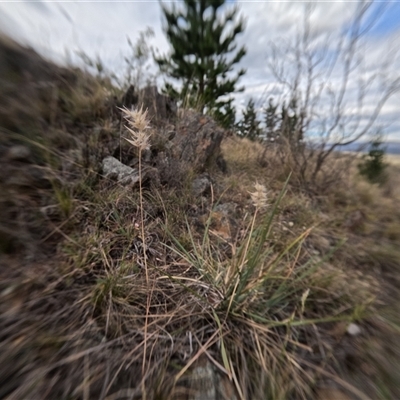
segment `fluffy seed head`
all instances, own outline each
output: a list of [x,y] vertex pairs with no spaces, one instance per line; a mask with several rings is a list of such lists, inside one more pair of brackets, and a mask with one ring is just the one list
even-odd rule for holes
[[257,183],[255,183],[255,192],[249,192],[253,203],[256,208],[262,208],[266,207],[268,202],[267,195],[267,190],[265,186],[261,184]]
[[130,110],[125,107],[121,109],[127,122],[129,126],[125,126],[128,130],[130,134],[130,138],[125,139],[134,146],[142,150],[150,148],[150,133],[146,132],[149,127],[149,122],[147,118],[148,110],[143,111],[143,106],[139,109]]

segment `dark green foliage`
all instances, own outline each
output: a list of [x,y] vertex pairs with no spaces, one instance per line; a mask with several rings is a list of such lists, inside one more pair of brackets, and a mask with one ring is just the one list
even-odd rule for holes
[[216,109],[213,113],[213,117],[214,117],[216,121],[218,121],[221,126],[227,129],[233,128],[235,124],[236,108],[232,105],[233,99],[231,99],[220,109]]
[[298,108],[296,98],[290,100],[288,107],[285,102],[279,107],[279,104],[275,104],[273,98],[269,98],[268,106],[263,109],[264,116],[266,140],[273,141],[278,140],[279,142],[283,141],[289,143],[292,149],[298,149],[302,147],[303,135],[304,130],[303,127],[303,120],[301,112]]
[[226,126],[234,122],[234,111],[232,105],[232,100],[225,96],[237,91],[236,86],[238,79],[246,72],[242,69],[235,75],[232,68],[242,59],[246,52],[244,46],[237,51],[237,46],[234,42],[237,35],[243,32],[244,24],[242,20],[236,21],[237,9],[233,8],[221,15],[226,0],[184,0],[179,7],[174,6],[170,8],[163,5],[162,9],[166,22],[164,30],[172,49],[170,54],[155,59],[162,70],[168,77],[181,81],[183,85],[177,88],[171,82],[166,83],[165,90],[169,95],[183,101],[185,106],[193,107],[216,117],[222,125]]
[[260,123],[257,119],[257,113],[255,109],[255,104],[253,99],[250,99],[247,104],[246,108],[243,112],[243,116],[241,120],[238,125],[238,134],[243,137],[246,137],[252,140],[259,138],[261,133]]
[[302,141],[303,137],[303,131],[301,125],[301,116],[297,106],[297,102],[295,98],[290,101],[287,107],[284,101],[281,111],[281,118],[280,129],[281,135],[285,138],[292,144],[296,144]]
[[381,139],[377,138],[370,144],[369,153],[361,158],[364,160],[358,165],[360,174],[366,178],[369,182],[374,183],[378,183],[382,184],[387,180],[386,171],[387,164],[384,162],[385,150],[382,146]]
[[268,104],[268,108],[267,106],[264,110],[264,118],[266,130],[266,138],[271,141],[276,139],[276,138],[278,134],[279,120],[279,116],[277,113],[278,105],[274,105],[274,103],[273,98],[270,98]]

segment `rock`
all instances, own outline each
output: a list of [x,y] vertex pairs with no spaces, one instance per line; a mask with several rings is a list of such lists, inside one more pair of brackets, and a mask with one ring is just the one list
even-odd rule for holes
[[237,203],[231,202],[227,202],[229,203],[225,203],[219,204],[215,207],[215,211],[223,213],[225,216],[233,218],[236,216],[237,207],[238,207]]
[[7,151],[6,158],[9,161],[19,161],[30,162],[31,160],[31,155],[32,157],[31,151],[28,147],[21,145],[16,145],[14,146],[13,146]]
[[198,197],[205,194],[209,192],[211,187],[211,181],[208,175],[204,175],[198,177],[193,180],[192,185],[192,191],[194,195]]
[[[168,123],[168,118],[176,114],[176,104],[167,96],[159,94],[155,86],[149,86],[138,93],[135,98],[133,87],[129,89],[122,102],[129,108],[142,106],[148,110],[150,119],[152,123],[159,121],[163,121],[163,127],[159,129],[151,136],[151,148],[149,153],[142,156],[144,161],[157,167],[163,182],[170,180],[165,177],[173,175],[172,180],[177,178],[180,182],[189,170],[200,174],[212,167],[218,167],[221,171],[226,172],[227,168],[221,153],[220,145],[226,131],[218,125],[212,118],[199,113],[193,110],[185,110],[176,124]],[[113,154],[128,165],[129,148],[121,146],[116,148]]]
[[109,156],[102,160],[102,168],[104,176],[109,179],[116,180],[120,183],[127,186],[134,186],[139,183],[140,178],[139,175],[139,171],[125,165],[120,162],[115,158],[111,156]]
[[205,356],[201,356],[195,365],[178,383],[178,388],[180,391],[184,391],[182,387],[183,386],[187,388],[185,397],[181,397],[177,396],[177,393],[173,393],[173,398],[189,400],[237,400],[238,398],[234,385],[227,377],[219,373],[211,362],[205,357]]
[[156,86],[148,86],[137,92],[132,84],[122,98],[122,105],[128,108],[137,107],[143,107],[144,109],[148,109],[148,114],[151,120],[165,120],[172,117],[176,117],[177,109],[176,101],[166,95],[158,93],[158,90]]
[[172,157],[181,161],[191,166],[194,171],[202,173],[206,168],[215,164],[220,154],[220,145],[225,133],[224,129],[220,128],[212,118],[191,110],[186,110],[177,125],[176,134],[172,140],[171,152]]
[[[130,187],[132,187],[139,184],[140,179],[139,170],[135,168],[132,168],[122,163],[112,156],[109,156],[102,160],[102,168],[104,177],[109,179],[114,180],[123,185]],[[142,167],[141,179],[142,177],[142,183],[149,181],[151,181],[153,185],[159,185],[159,178],[158,169],[150,167],[144,164]]]
[[361,329],[358,325],[354,323],[350,323],[347,328],[347,333],[352,336],[359,336],[357,335],[361,334]]

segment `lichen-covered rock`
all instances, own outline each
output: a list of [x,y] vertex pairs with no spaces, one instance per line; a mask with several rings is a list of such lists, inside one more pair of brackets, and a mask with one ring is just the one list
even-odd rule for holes
[[224,129],[218,126],[212,118],[191,110],[186,110],[177,124],[176,134],[171,141],[173,145],[171,147],[172,157],[188,164],[190,164],[194,171],[198,172],[202,172],[208,167],[212,166],[220,155],[220,145],[224,135]]
[[198,197],[204,195],[211,190],[211,184],[212,183],[209,177],[209,176],[204,174],[204,175],[199,176],[193,180],[192,185],[192,191],[194,195]]

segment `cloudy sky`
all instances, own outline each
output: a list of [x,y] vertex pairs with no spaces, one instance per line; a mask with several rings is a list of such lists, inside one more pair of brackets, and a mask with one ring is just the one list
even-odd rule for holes
[[[162,15],[159,1],[0,1],[0,29],[21,42],[32,46],[44,55],[61,63],[66,62],[68,56],[74,60],[75,51],[83,51],[90,56],[98,56],[109,69],[118,73],[124,66],[123,58],[129,51],[127,36],[134,42],[140,32],[151,26],[156,34],[151,43],[162,52],[168,51],[168,45],[162,30]],[[238,41],[247,47],[247,53],[241,64],[248,71],[239,83],[246,88],[245,92],[236,95],[236,105],[240,110],[249,98],[253,97],[260,109],[271,95],[282,90],[270,70],[271,54],[271,44],[278,44],[278,49],[283,50],[282,39],[291,44],[301,30],[306,3],[297,1],[232,1],[228,3],[237,3],[240,13],[246,20],[246,29]],[[374,76],[394,79],[400,71],[400,57],[396,51],[400,44],[400,1],[373,4],[364,21],[365,27],[379,16],[378,20],[366,35],[360,54],[365,60],[364,71],[366,76]],[[310,18],[311,37],[317,39],[312,43],[318,43],[317,38],[323,38],[332,53],[337,44],[339,35],[357,8],[357,1],[313,1],[313,11]],[[400,141],[400,92],[388,101],[382,111],[381,123],[386,126],[385,131],[389,140]],[[349,81],[348,113],[358,112],[355,104],[360,75],[357,71]],[[372,112],[382,90],[376,81],[365,95],[364,112]],[[284,51],[277,54],[276,63],[285,65],[289,75],[293,72],[293,62]],[[340,83],[340,69],[333,71],[330,77],[332,90]],[[387,62],[383,74],[380,64],[383,60]]]

